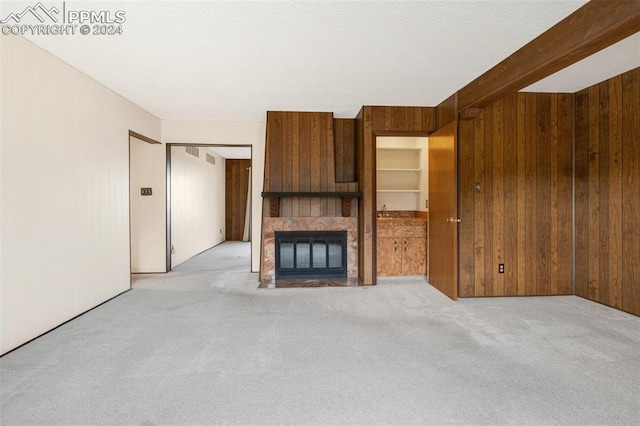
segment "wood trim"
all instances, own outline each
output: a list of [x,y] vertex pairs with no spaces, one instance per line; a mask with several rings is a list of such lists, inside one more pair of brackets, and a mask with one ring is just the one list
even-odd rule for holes
[[342,199],[341,197],[342,203],[342,216],[345,217],[349,217],[351,216],[352,204],[352,198],[347,197],[343,197]]
[[329,197],[352,198],[358,198],[362,196],[362,192],[262,192],[262,197],[267,198],[276,198],[299,197]]
[[280,199],[276,197],[272,198],[271,197],[269,201],[270,209],[270,217],[279,217],[280,215]]
[[458,105],[458,91],[451,96],[443,101],[438,105],[436,107],[436,130],[441,128],[454,121],[457,119]]
[[129,137],[133,137],[142,141],[146,142],[150,144],[161,144],[161,142],[155,140],[131,130],[129,130]]
[[428,137],[434,131],[393,131],[379,130],[375,130],[375,135],[376,137],[380,136],[385,137]]
[[482,111],[482,108],[475,107],[471,107],[464,110],[459,113],[459,119],[462,120],[472,120],[478,117]]
[[171,152],[172,144],[166,144],[166,261],[165,272],[171,272]]
[[523,88],[619,41],[635,33],[640,31],[640,2],[636,0],[612,0],[606,1],[594,0],[587,3],[582,7],[460,90],[458,111],[463,111],[470,107],[481,107]]

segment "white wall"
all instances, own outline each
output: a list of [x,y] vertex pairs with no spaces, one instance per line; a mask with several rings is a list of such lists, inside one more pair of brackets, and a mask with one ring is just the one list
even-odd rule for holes
[[[147,143],[131,136],[130,147],[130,202],[131,246],[131,272],[136,273],[151,273],[166,272],[166,172],[165,145]],[[152,196],[141,196],[141,187],[152,187]]]
[[[199,253],[220,243],[225,240],[225,164],[224,158],[204,148],[199,148],[199,157],[188,154],[183,146],[173,146],[171,150],[171,239],[172,249],[171,264],[172,268],[180,264]],[[206,153],[215,157],[215,166],[206,161]]]
[[4,353],[120,293],[130,288],[128,156],[130,129],[160,141],[160,120],[21,37],[0,35],[1,74],[0,209],[0,353]]
[[251,215],[252,237],[251,245],[252,253],[252,263],[251,268],[253,272],[258,272],[260,263],[260,240],[262,220],[262,202],[261,193],[263,189],[266,121],[256,122],[219,122],[197,121],[178,121],[162,120],[162,142],[167,143],[202,143],[213,144],[246,145],[252,146],[252,210]]

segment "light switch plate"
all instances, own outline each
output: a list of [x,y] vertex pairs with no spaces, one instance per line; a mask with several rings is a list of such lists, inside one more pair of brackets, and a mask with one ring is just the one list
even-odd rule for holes
[[144,196],[151,196],[152,194],[152,188],[141,188],[141,195]]

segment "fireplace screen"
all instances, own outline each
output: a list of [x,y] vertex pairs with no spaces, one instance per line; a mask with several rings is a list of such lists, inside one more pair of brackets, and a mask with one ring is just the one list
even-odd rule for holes
[[275,242],[276,278],[347,278],[346,257],[346,249],[347,231],[275,231]]

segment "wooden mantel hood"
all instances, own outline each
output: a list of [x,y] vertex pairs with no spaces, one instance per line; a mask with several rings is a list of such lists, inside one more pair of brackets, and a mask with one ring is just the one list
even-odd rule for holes
[[303,197],[339,197],[342,201],[342,217],[349,217],[351,213],[351,204],[353,198],[360,198],[363,194],[360,192],[324,192],[320,191],[308,192],[295,192],[289,191],[287,192],[280,191],[276,192],[262,192],[262,198],[270,198],[270,217],[279,217],[280,211],[280,198]]

